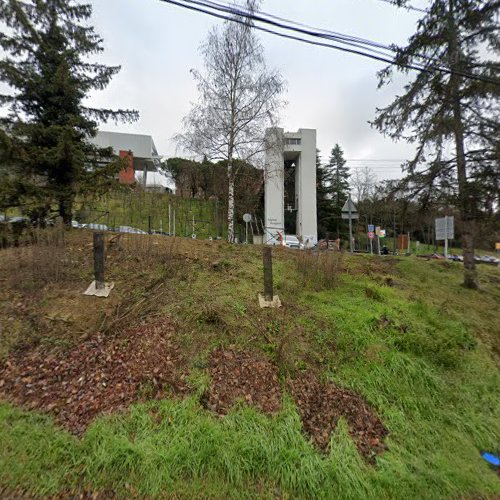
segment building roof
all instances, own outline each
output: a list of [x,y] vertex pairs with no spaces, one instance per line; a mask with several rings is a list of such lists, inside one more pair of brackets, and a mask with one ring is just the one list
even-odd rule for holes
[[99,131],[97,135],[92,140],[93,143],[100,147],[112,147],[115,154],[119,154],[120,151],[132,151],[134,158],[159,160],[160,158],[153,140],[152,136],[148,135],[105,131]]

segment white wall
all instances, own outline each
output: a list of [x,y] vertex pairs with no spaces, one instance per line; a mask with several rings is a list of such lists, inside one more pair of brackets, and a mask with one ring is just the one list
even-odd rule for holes
[[266,147],[267,145],[265,164],[265,219],[266,235],[264,235],[264,243],[275,244],[278,231],[284,234],[284,172],[283,149],[283,128],[274,128],[266,130]]
[[[289,156],[294,153],[298,155],[296,160],[295,191],[298,205],[296,235],[302,237],[303,243],[307,240],[313,244],[317,243],[316,181],[316,129],[301,129],[297,132],[291,133],[284,133],[282,128],[275,128],[266,130],[266,137],[268,145],[266,156],[265,205],[266,230],[268,234],[267,240],[278,231],[284,232],[284,155]],[[287,139],[299,139],[301,144],[286,144]]]

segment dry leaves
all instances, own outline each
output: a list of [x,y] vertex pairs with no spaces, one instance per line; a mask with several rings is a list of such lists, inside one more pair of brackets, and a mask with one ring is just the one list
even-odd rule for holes
[[327,451],[330,441],[330,435],[334,430],[340,417],[345,417],[350,433],[361,455],[368,460],[372,460],[375,455],[385,449],[383,441],[388,432],[378,417],[363,398],[355,392],[341,388],[332,383],[320,383],[315,375],[309,372],[293,380],[289,380],[287,385],[298,406],[305,432],[310,436],[319,449]]
[[277,368],[262,354],[252,352],[218,348],[212,354],[209,361],[209,371],[211,378],[211,386],[205,394],[203,400],[204,405],[209,409],[221,415],[225,415],[237,400],[242,400],[269,415],[278,411],[281,406],[281,394]]
[[174,330],[168,319],[163,319],[155,323],[127,330],[115,336],[98,336],[85,341],[68,352],[46,355],[41,348],[11,356],[0,370],[0,396],[26,408],[51,412],[59,423],[75,434],[81,434],[95,417],[101,414],[125,409],[134,402],[171,393],[184,394],[188,389],[182,369],[185,363],[173,338]]

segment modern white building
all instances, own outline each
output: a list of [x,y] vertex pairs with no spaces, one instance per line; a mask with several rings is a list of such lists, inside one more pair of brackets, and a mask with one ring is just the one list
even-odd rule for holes
[[99,131],[95,138],[91,142],[100,147],[112,147],[115,154],[129,159],[129,166],[119,174],[119,182],[126,184],[133,184],[135,181],[135,172],[142,172],[142,183],[146,187],[148,172],[157,172],[161,158],[158,154],[153,138],[149,135],[104,131]]
[[[275,244],[285,236],[285,209],[296,213],[296,228],[295,233],[303,243],[316,244],[318,239],[317,232],[316,187],[316,129],[300,129],[296,132],[286,132],[281,128],[269,128],[266,132],[265,191],[265,218],[266,234],[263,242],[270,244]],[[285,208],[285,163],[295,167],[295,199],[293,204],[288,200]]]

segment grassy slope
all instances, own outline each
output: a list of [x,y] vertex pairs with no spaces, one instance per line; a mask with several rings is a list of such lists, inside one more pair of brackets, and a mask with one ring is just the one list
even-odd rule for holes
[[[148,231],[148,217],[151,216],[152,229],[157,231],[161,229],[165,232],[169,232],[169,204],[171,221],[170,231],[174,233],[174,210],[175,212],[175,234],[181,236],[190,236],[193,232],[193,217],[195,221],[194,232],[201,238],[216,237],[216,213],[215,202],[188,198],[182,198],[164,193],[145,192],[139,191],[135,192],[123,189],[104,196],[100,199],[77,203],[76,218],[81,222],[97,222],[104,223],[111,227],[130,226]],[[219,212],[219,236],[222,236],[222,216]]]
[[[73,257],[71,271],[56,291],[49,283],[39,292],[44,298],[33,307],[38,317],[49,317],[61,309],[78,320],[80,332],[90,334],[98,327],[112,330],[139,320],[141,315],[168,314],[176,321],[180,343],[192,360],[192,382],[198,392],[184,401],[163,401],[134,406],[127,414],[101,418],[93,424],[81,441],[52,425],[49,417],[13,408],[8,403],[0,404],[0,486],[43,494],[77,489],[116,491],[124,497],[133,494],[223,497],[232,496],[338,497],[347,498],[438,498],[481,494],[500,495],[500,481],[479,456],[479,449],[498,451],[500,441],[498,309],[500,274],[497,268],[481,267],[482,291],[469,291],[460,287],[461,269],[459,264],[421,261],[412,257],[398,261],[360,256],[344,259],[344,272],[333,290],[329,287],[318,290],[296,265],[297,254],[280,248],[275,253],[275,284],[285,307],[280,311],[258,309],[255,296],[262,286],[259,248],[235,247],[220,243],[141,239],[129,236],[121,252],[108,252],[108,270],[117,285],[109,302],[95,300],[96,315],[81,314],[81,309],[88,310],[90,300],[79,295],[90,277],[88,251],[76,252],[91,240],[84,232],[69,239]],[[367,466],[359,457],[344,425],[337,426],[329,456],[320,456],[302,435],[300,422],[292,402],[287,397],[282,412],[272,420],[242,406],[224,419],[215,418],[200,407],[198,397],[208,382],[205,372],[207,354],[219,343],[262,349],[277,362],[283,375],[310,367],[320,370],[324,377],[361,392],[377,409],[390,433],[387,443],[390,450],[378,458],[376,467]],[[70,334],[73,325],[46,329],[48,324],[30,322],[30,335],[59,349],[78,338]],[[28,334],[21,319],[15,320],[18,341]],[[33,291],[19,286],[12,292],[19,301]],[[165,283],[149,302],[152,280]],[[135,313],[123,318],[117,307],[121,302]],[[1,298],[0,315],[13,314]],[[9,259],[4,259],[0,273],[9,272]],[[0,341],[4,354],[15,343]]]

